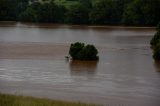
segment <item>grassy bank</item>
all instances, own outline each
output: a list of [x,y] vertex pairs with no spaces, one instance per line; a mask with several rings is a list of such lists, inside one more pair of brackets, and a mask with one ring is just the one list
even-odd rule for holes
[[0,92],[0,106],[97,106],[95,105],[90,104],[78,103],[68,102],[55,100],[45,99],[31,97],[19,96],[12,95],[6,94],[1,94]]

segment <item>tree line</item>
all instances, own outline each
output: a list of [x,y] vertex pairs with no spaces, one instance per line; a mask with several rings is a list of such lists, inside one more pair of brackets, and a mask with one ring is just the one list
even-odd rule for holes
[[0,21],[11,21],[32,22],[36,22],[57,23],[78,24],[104,25],[129,25],[148,26],[152,26],[157,25],[158,22],[160,22],[160,0],[0,0]]

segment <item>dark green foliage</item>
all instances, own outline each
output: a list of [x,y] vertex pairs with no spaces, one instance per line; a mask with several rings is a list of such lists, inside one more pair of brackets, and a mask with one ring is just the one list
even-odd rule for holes
[[157,31],[159,31],[160,29],[160,21],[156,28]]
[[92,0],[79,0],[79,2],[83,5],[88,8],[92,8]]
[[20,20],[23,21],[38,22],[54,22],[58,23],[63,22],[65,9],[63,6],[57,6],[54,2],[50,1],[52,2],[41,3],[37,2],[33,3],[29,6],[28,6],[26,10],[19,15],[20,16]]
[[156,33],[152,39],[151,39],[150,43],[152,47],[155,47],[158,43],[159,41],[160,43],[160,31],[156,32]]
[[112,11],[112,1],[110,0],[100,0],[98,1],[94,4],[90,14],[90,19],[91,23],[96,24],[106,24],[110,21],[112,12],[111,9]]
[[4,21],[7,20],[12,20],[10,21],[15,20],[16,20],[16,17],[17,13],[16,15],[17,5],[17,0],[0,0],[0,20]]
[[73,59],[79,59],[79,54],[80,56],[79,52],[80,53],[84,47],[84,43],[76,42],[78,43],[71,44],[70,48],[69,53]]
[[97,57],[98,52],[96,48],[92,45],[86,45],[82,50],[81,52],[80,50],[79,59],[84,60],[98,60],[98,55]]
[[100,58],[97,56],[98,52],[94,45],[86,45],[85,47],[84,43],[82,43],[76,42],[78,43],[71,44],[71,46],[69,52],[69,53],[73,60],[97,60]]
[[153,38],[151,39],[150,43],[153,48],[160,42],[160,23],[158,24],[156,30],[157,28],[157,31]]
[[19,18],[21,21],[32,22],[37,22],[38,20],[37,19],[37,15],[35,10],[34,10],[30,7],[28,7],[25,11],[20,14]]
[[117,24],[121,23],[121,19],[123,14],[123,10],[125,5],[125,0],[97,0],[93,5],[93,7],[90,13],[90,20],[92,24]]
[[87,24],[88,22],[88,17],[89,19],[88,12],[88,8],[87,8],[83,5],[80,3],[75,3],[77,4],[70,5],[67,10],[66,15],[66,21],[67,23],[76,24]]
[[28,0],[0,0],[0,21],[9,21],[7,20],[11,21],[15,21],[18,20],[18,16],[21,12],[25,10],[28,4]]
[[160,22],[157,26],[156,30],[157,28],[157,30],[156,34],[155,34],[150,43],[153,50],[153,54],[154,52],[153,57],[155,60],[160,60]]
[[127,24],[128,25],[156,25],[160,20],[160,0],[133,0],[133,2],[129,3],[125,9],[124,12],[123,19],[123,23]]
[[116,25],[120,24],[131,25],[138,25],[145,26],[143,25],[153,26],[157,24],[160,20],[160,0],[38,0],[26,0],[0,0],[0,21],[26,21],[33,22],[60,23],[81,24],[91,24],[108,25],[108,24],[112,25],[112,24]]

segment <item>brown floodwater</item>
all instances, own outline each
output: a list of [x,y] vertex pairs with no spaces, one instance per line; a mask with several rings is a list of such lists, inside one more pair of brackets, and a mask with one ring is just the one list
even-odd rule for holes
[[[72,26],[62,25],[22,23],[14,23],[16,22],[8,23],[4,22],[0,24],[0,92],[5,93],[10,93],[20,95],[26,95],[40,97],[44,97],[63,100],[100,104],[112,106],[160,106],[160,62],[155,62],[152,58],[152,51],[150,48],[149,42],[155,33],[155,29],[148,27],[139,28],[137,27],[124,27],[104,26],[100,27],[90,26]],[[98,48],[100,59],[98,62],[80,61],[73,61],[65,59],[65,56],[68,55],[69,45],[72,43],[78,41],[93,44]]]

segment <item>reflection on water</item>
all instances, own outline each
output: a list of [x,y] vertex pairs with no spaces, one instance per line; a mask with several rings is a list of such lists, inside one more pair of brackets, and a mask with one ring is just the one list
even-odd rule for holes
[[157,71],[160,72],[160,61],[155,61],[154,64],[156,68]]
[[70,65],[71,75],[78,75],[76,76],[82,75],[86,75],[87,73],[87,77],[89,74],[89,76],[93,76],[95,73],[96,75],[97,67],[98,62],[96,61],[81,61],[71,60],[69,64]]

